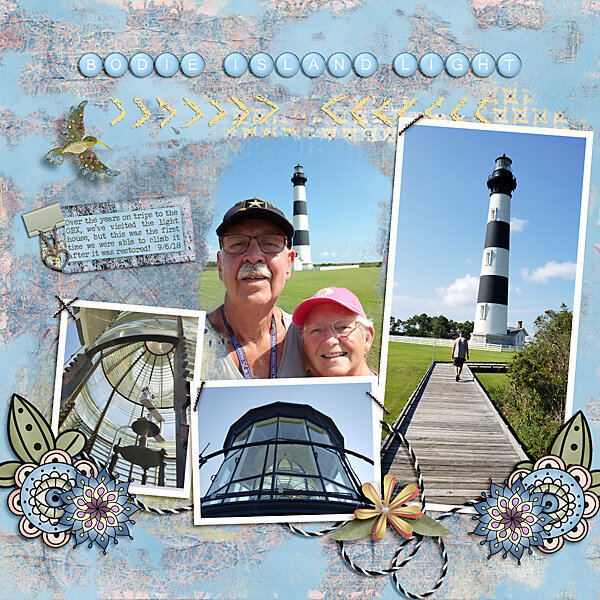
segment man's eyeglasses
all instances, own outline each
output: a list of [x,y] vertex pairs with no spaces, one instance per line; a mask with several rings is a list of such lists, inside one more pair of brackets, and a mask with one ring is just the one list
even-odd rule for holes
[[332,324],[323,324],[317,323],[305,325],[303,328],[303,332],[304,336],[314,340],[322,338],[325,334],[328,328],[330,328],[336,337],[347,337],[357,328],[358,324],[355,318],[345,318],[334,321]]
[[279,234],[261,234],[252,236],[241,234],[229,234],[221,236],[220,241],[221,247],[225,253],[232,254],[242,254],[248,249],[251,239],[256,239],[261,251],[268,254],[274,254],[282,252],[286,245],[287,239],[285,235]]

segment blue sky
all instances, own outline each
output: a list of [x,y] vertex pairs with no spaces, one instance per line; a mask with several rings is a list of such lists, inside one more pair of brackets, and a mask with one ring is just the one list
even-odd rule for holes
[[416,125],[405,133],[399,208],[394,287],[391,315],[403,319],[422,312],[432,315],[443,314],[455,320],[474,320],[477,291],[489,204],[488,176],[493,171],[495,158],[504,153],[512,159],[517,185],[511,201],[511,221],[508,325],[516,325],[520,319],[531,336],[534,332],[533,321],[547,309],[558,309],[563,302],[573,309],[573,301],[583,175],[585,140],[580,138],[535,134],[434,127]]
[[383,259],[377,243],[382,213],[378,209],[378,203],[391,201],[392,184],[371,161],[371,157],[358,146],[342,141],[284,139],[245,140],[239,154],[232,157],[229,165],[222,170],[218,187],[213,228],[207,242],[211,248],[211,260],[218,246],[218,239],[214,231],[222,219],[223,215],[235,202],[255,196],[272,203],[283,211],[291,222],[293,214],[293,186],[290,180],[295,165],[301,163],[307,178],[306,191],[312,256],[313,262],[335,262],[374,261]]

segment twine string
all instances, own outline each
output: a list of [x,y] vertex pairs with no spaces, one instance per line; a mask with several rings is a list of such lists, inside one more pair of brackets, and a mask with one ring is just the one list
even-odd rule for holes
[[61,298],[59,295],[55,294],[56,299],[60,302],[61,306],[58,310],[53,313],[53,317],[58,316],[63,310],[67,310],[67,311],[72,318],[75,319],[75,316],[70,307],[70,305],[79,298],[75,297],[69,300]]
[[[403,587],[398,578],[398,573],[418,553],[423,541],[423,537],[415,534],[416,544],[403,559],[399,559],[409,540],[403,539],[393,557],[389,568],[383,569],[366,569],[352,559],[347,552],[343,541],[338,541],[342,558],[352,570],[362,575],[376,577],[391,575],[394,585],[398,591],[413,600],[421,600],[431,595],[441,587],[447,575],[448,565],[448,557],[442,538],[435,538],[442,556],[442,571],[433,587],[429,590],[420,594],[410,592]],[[381,423],[405,446],[413,463],[414,468],[417,474],[418,486],[421,493],[421,509],[424,510],[425,504],[425,493],[422,472],[414,450],[406,438],[394,427],[386,423]],[[283,524],[293,532],[301,535],[310,536],[323,535],[333,529],[337,528],[337,524],[330,528],[314,533],[302,530],[289,524]],[[447,514],[454,514],[455,510]]]
[[419,121],[419,120],[425,116],[424,113],[421,113],[411,121],[405,126],[403,128],[398,134],[399,137],[409,128]]
[[[399,571],[409,563],[417,554],[423,542],[423,536],[416,534],[412,537],[416,540],[414,547],[401,559],[409,539],[403,539],[394,554],[389,568],[381,569],[366,569],[352,559],[347,552],[343,541],[338,540],[341,557],[353,571],[365,576],[376,577],[391,575],[392,581],[397,591],[412,600],[423,600],[434,594],[442,585],[447,577],[449,560],[445,545],[442,537],[433,537],[441,553],[442,563],[441,572],[435,584],[428,590],[422,593],[414,593],[407,590],[401,583],[398,576]],[[422,472],[416,455],[411,445],[398,429],[388,423],[382,422],[383,426],[387,428],[404,446],[408,452],[417,476],[421,499],[421,511],[425,509],[425,489]],[[130,500],[139,510],[160,515],[172,515],[192,511],[194,506],[188,505],[172,508],[160,508],[147,505],[132,495]],[[295,534],[307,537],[321,537],[338,529],[345,522],[337,522],[319,531],[308,531],[289,523],[281,524]],[[464,507],[470,507],[477,503],[479,499],[469,501],[446,512],[439,516],[438,520],[446,519],[455,514]],[[194,407],[195,411],[205,382],[203,381],[199,388]],[[92,461],[98,468],[98,463],[94,458],[82,453],[85,458]],[[63,307],[59,310],[68,309],[67,305],[57,296]],[[380,403],[373,395],[367,392],[378,404]]]
[[374,394],[369,391],[366,391],[367,395],[369,395],[378,406],[387,414],[389,414],[389,412],[385,407],[383,403],[379,400],[377,398]]
[[206,382],[203,380],[199,386],[194,405],[193,407],[193,411],[196,412],[200,397]]

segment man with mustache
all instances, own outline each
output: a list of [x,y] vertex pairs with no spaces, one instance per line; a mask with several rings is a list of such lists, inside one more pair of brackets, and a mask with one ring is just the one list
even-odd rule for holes
[[285,283],[289,279],[295,254],[291,248],[294,228],[281,211],[271,204],[257,198],[235,203],[225,215],[216,232],[219,237],[220,249],[217,254],[218,275],[226,290],[223,304],[207,315],[203,361],[203,378],[226,379],[292,377],[304,377],[298,329],[291,324],[291,316],[275,306]]

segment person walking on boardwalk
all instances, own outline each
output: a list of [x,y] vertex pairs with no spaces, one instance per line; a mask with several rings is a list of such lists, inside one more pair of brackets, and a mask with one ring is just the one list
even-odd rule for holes
[[459,337],[454,342],[452,349],[452,354],[455,371],[455,377],[457,382],[459,381],[465,360],[469,358],[469,350],[468,343],[461,330],[459,332]]

